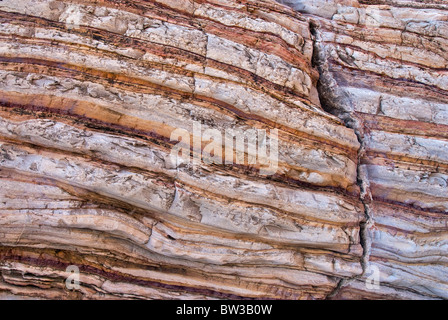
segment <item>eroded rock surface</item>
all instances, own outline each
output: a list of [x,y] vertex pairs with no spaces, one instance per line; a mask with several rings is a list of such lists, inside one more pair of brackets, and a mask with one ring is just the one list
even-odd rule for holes
[[363,186],[363,198],[369,218],[367,233],[369,265],[374,269],[378,268],[381,274],[381,289],[367,294],[362,282],[354,282],[342,289],[337,298],[353,298],[364,296],[371,298],[394,297],[408,297],[407,293],[417,294],[421,297],[448,298],[448,228],[448,195],[447,190],[448,170],[448,53],[448,5],[443,1],[284,1],[310,16],[316,37],[315,61],[321,74],[319,87],[324,108],[344,120],[348,126],[355,129],[362,145],[360,155],[359,178]]
[[[95,1],[5,0],[0,2],[0,297],[29,297],[53,299],[146,299],[263,298],[294,299],[359,298],[447,298],[447,170],[448,74],[446,70],[447,7],[434,1],[427,5],[410,1],[365,2],[349,1],[288,1],[297,11],[271,0],[257,1],[212,0]],[[176,128],[194,135],[198,122],[203,130],[278,130],[278,168],[273,176],[262,173],[258,164],[173,163],[169,158],[175,144],[170,138]],[[80,269],[80,289],[70,290],[66,287],[67,267],[75,265]],[[372,268],[380,271],[381,289],[368,290],[366,281]],[[205,148],[201,143],[192,147],[192,155]]]

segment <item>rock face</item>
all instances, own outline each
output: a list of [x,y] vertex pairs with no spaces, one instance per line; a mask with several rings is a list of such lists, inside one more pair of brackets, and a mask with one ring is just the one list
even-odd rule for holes
[[381,289],[367,295],[361,282],[356,281],[343,288],[338,294],[338,298],[355,298],[360,296],[374,298],[408,296],[395,290],[401,289],[427,297],[448,298],[448,194],[447,190],[448,170],[448,70],[448,5],[444,1],[354,1],[285,1],[296,9],[309,14],[316,38],[315,62],[321,74],[319,88],[324,109],[343,119],[348,126],[354,128],[362,144],[359,160],[359,179],[362,183],[362,198],[368,218],[365,252],[370,266],[381,272]]
[[[177,299],[232,298],[323,299],[394,298],[433,299],[448,298],[447,254],[448,244],[448,73],[447,69],[448,11],[443,2],[381,1],[285,1],[291,8],[273,1],[211,0],[94,1],[2,0],[0,10],[0,297],[59,299]],[[250,140],[253,132],[269,131],[270,152],[277,131],[278,156],[274,172],[264,172],[263,158],[233,144],[230,129]],[[214,140],[214,159],[225,157],[216,152],[225,148],[231,139],[230,161],[220,165],[200,158]],[[171,160],[178,141],[173,132],[184,133],[188,153],[197,161]],[[72,288],[66,284],[72,266],[79,270],[79,287]],[[209,138],[213,131],[225,135],[223,140]]]

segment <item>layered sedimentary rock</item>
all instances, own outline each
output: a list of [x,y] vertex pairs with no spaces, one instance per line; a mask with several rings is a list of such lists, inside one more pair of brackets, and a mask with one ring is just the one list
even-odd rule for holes
[[[274,1],[99,0],[94,1],[4,0],[0,2],[0,297],[29,297],[49,299],[206,299],[447,298],[447,208],[447,139],[446,5],[433,1],[428,5],[410,1],[365,2],[349,1],[287,1],[295,10]],[[200,133],[211,129],[224,134],[231,129],[249,138],[254,130],[278,131],[278,161],[275,172],[263,172],[263,161],[250,162],[251,151],[232,146],[230,163],[222,164],[205,161],[172,161],[172,153],[178,142],[172,139],[173,132],[186,132],[193,142],[188,151],[197,160],[211,139],[196,136]],[[69,266],[76,266],[80,273],[80,288],[67,288]],[[380,288],[370,289],[366,282],[373,271],[380,270]]]
[[[1,182],[0,236],[1,276],[0,289],[7,295],[47,298],[248,298],[322,299],[332,294],[342,279],[350,279],[363,274],[363,259],[360,232],[365,216],[357,180],[357,153],[360,146],[354,131],[346,127],[340,119],[322,110],[317,91],[318,71],[312,66],[313,42],[308,20],[291,9],[272,1],[71,1],[21,0],[0,2],[1,36],[0,54],[1,148],[0,168]],[[172,162],[169,158],[175,144],[171,139],[173,130],[182,129],[193,135],[198,122],[202,129],[249,131],[255,129],[278,130],[278,170],[273,174],[262,174],[258,164],[219,164]],[[80,273],[80,289],[66,289],[67,266],[78,266]],[[190,152],[197,154],[204,145],[200,144]]]
[[294,1],[284,1],[302,12],[309,14],[316,38],[315,60],[321,74],[319,87],[324,108],[344,120],[347,125],[355,129],[362,144],[360,155],[359,179],[362,183],[363,198],[369,218],[366,251],[371,269],[380,271],[381,288],[371,292],[366,291],[364,283],[357,281],[343,288],[336,297],[343,298],[355,298],[361,296],[372,298],[448,298],[448,194],[447,190],[448,170],[448,53],[448,5],[443,1]]

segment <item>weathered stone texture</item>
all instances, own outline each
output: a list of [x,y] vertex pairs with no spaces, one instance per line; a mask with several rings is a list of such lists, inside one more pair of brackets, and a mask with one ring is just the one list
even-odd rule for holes
[[309,13],[316,37],[315,60],[321,74],[319,88],[324,109],[338,116],[357,132],[362,144],[359,163],[359,177],[363,184],[363,198],[369,218],[366,239],[370,266],[380,268],[382,289],[376,292],[367,293],[361,283],[354,283],[342,289],[337,298],[365,296],[370,298],[411,297],[407,293],[420,294],[419,298],[448,298],[448,228],[448,194],[447,190],[448,170],[448,53],[448,6],[445,1],[284,1],[303,12]]
[[[273,1],[231,0],[95,0],[2,0],[0,10],[0,298],[25,297],[52,299],[181,299],[238,298],[316,299],[337,298],[448,298],[447,256],[448,238],[448,141],[447,5],[442,2],[384,1],[285,1],[298,11]],[[230,130],[279,129],[279,168],[274,176],[261,174],[257,165],[221,165],[202,163],[173,163],[168,159],[174,144],[169,135],[179,127],[193,134],[195,122],[205,129]],[[81,272],[81,288],[72,292],[65,287],[66,267],[76,264]],[[381,289],[367,290],[365,283],[371,267],[380,268]]]

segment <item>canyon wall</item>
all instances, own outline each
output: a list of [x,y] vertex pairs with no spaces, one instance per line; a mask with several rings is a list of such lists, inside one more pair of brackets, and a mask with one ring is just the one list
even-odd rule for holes
[[448,215],[448,165],[448,30],[448,5],[443,1],[294,1],[283,1],[309,16],[316,40],[315,61],[321,75],[319,85],[320,97],[325,110],[336,115],[356,131],[361,143],[358,178],[361,183],[363,201],[368,219],[366,230],[366,254],[371,268],[381,272],[381,290],[366,296],[364,283],[355,281],[347,285],[338,293],[340,298],[356,298],[360,295],[372,298],[395,297],[395,289],[400,289],[430,297],[448,297]]
[[[95,299],[448,299],[448,191],[448,73],[447,68],[448,6],[439,1],[284,1],[289,7],[274,1],[200,0],[73,0],[2,0],[0,10],[0,298]],[[230,162],[171,160],[177,144],[172,132],[181,132],[194,142],[187,152],[199,160],[211,139],[202,132],[228,133],[230,129],[250,139],[252,132],[278,132],[278,157],[275,172],[264,172],[264,161],[248,161],[253,155],[233,144],[233,137],[224,136],[220,149],[231,139]],[[68,289],[66,280],[73,265],[80,271],[79,288]]]

